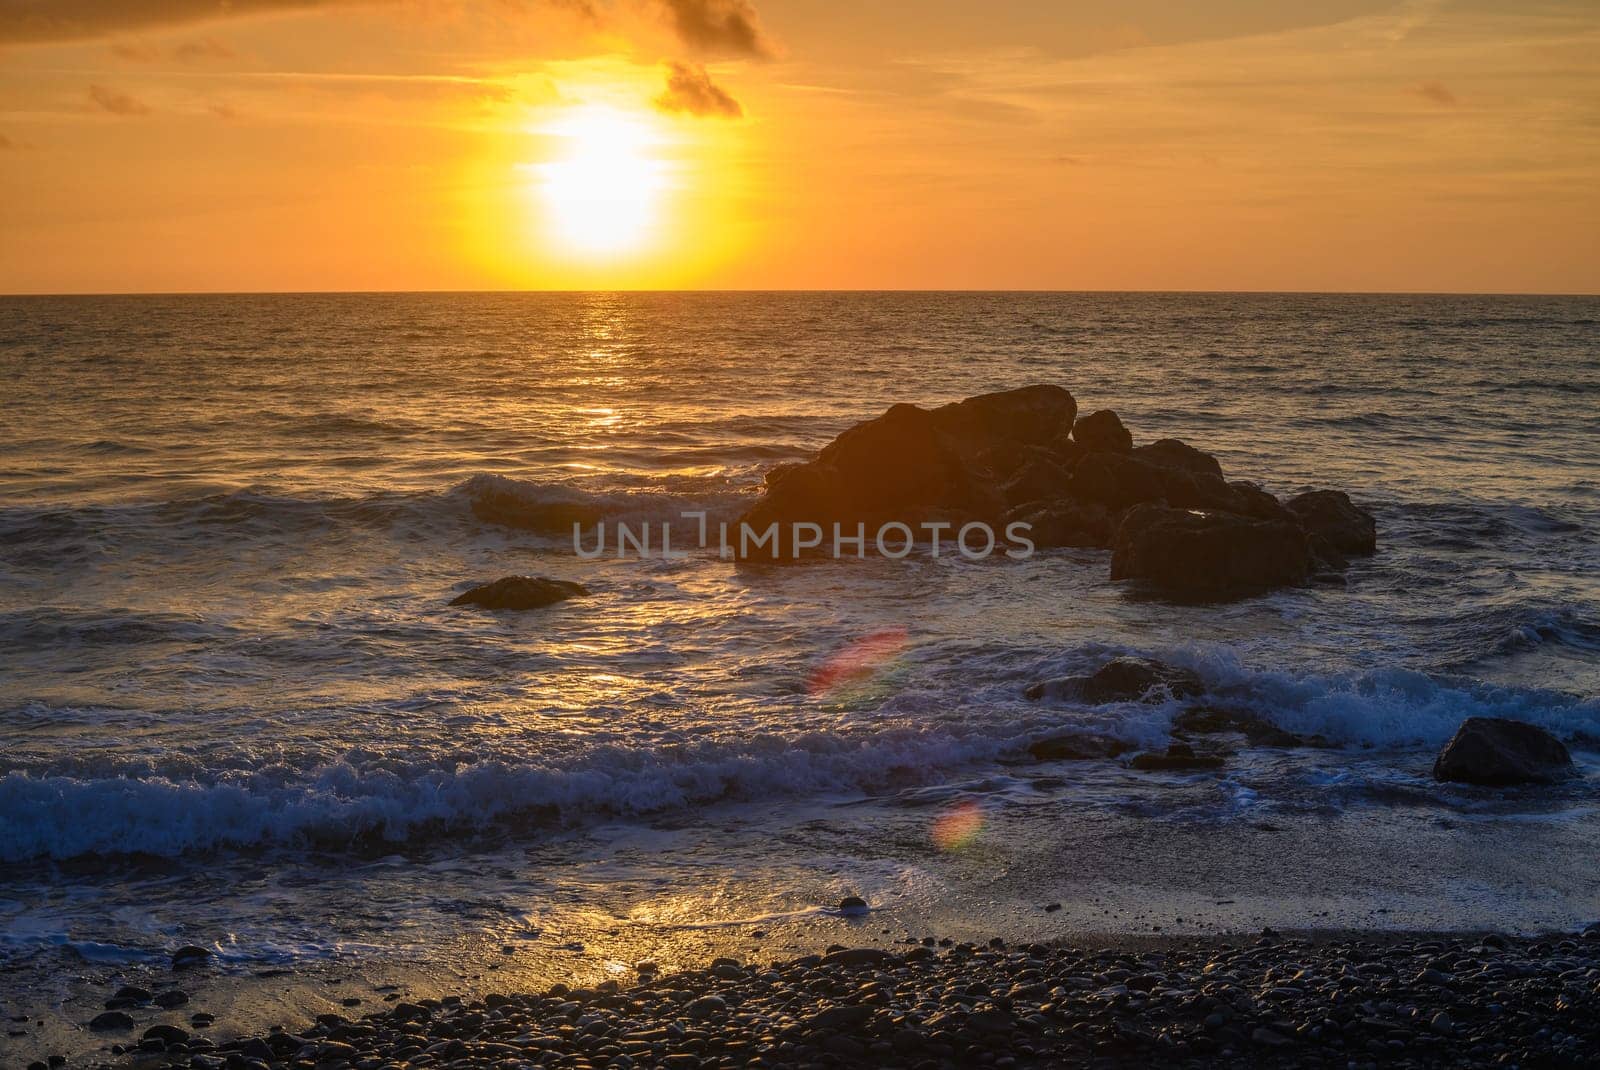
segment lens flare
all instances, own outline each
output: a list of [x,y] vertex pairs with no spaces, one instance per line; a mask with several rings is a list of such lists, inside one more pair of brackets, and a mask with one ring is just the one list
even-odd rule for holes
[[958,803],[934,820],[931,831],[932,840],[939,849],[946,851],[958,850],[973,843],[981,832],[984,824],[984,814],[981,805],[972,799]]
[[813,696],[829,695],[839,690],[862,685],[869,682],[900,655],[907,645],[907,631],[903,628],[890,628],[874,632],[852,643],[832,656],[812,674],[808,687]]

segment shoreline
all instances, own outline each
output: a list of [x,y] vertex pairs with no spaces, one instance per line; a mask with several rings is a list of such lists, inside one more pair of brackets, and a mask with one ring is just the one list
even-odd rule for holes
[[1167,936],[1126,933],[1023,944],[909,937],[886,947],[829,945],[810,955],[768,960],[720,956],[677,974],[644,971],[584,987],[560,983],[526,994],[467,984],[476,995],[388,993],[380,1002],[239,1031],[228,1013],[196,1026],[193,1007],[128,1009],[130,1028],[82,1035],[98,1042],[98,1055],[80,1048],[70,1066],[191,1066],[197,1070],[305,1066],[367,1070],[390,1066],[773,1066],[1159,1065],[1164,1066],[1580,1066],[1600,1040],[1600,924],[1582,932],[1528,937],[1487,934],[1322,931],[1248,936]]

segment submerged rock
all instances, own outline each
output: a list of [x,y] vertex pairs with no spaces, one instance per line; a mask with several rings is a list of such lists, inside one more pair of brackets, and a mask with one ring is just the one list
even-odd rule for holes
[[1117,757],[1129,749],[1128,744],[1108,737],[1066,733],[1034,740],[1028,747],[1029,755],[1041,761],[1082,761]]
[[478,519],[485,522],[550,534],[570,534],[576,529],[589,529],[605,518],[598,506],[583,502],[535,501],[506,488],[489,487],[478,491],[471,500],[471,510]]
[[1198,695],[1206,689],[1197,673],[1149,659],[1133,657],[1119,657],[1108,662],[1089,675],[1058,678],[1029,686],[1024,693],[1030,700],[1051,699],[1075,700],[1095,705],[1117,702],[1152,701]]
[[212,952],[206,948],[193,945],[187,945],[177,949],[173,954],[171,960],[171,966],[174,970],[203,965],[209,962],[212,957]]
[[1306,582],[1316,563],[1307,533],[1296,524],[1282,520],[1264,520],[1234,514],[1145,504],[1128,511],[1114,536],[1111,580],[1142,580],[1159,594],[1191,598],[1228,598]]
[[587,588],[575,582],[536,577],[512,576],[473,587],[449,602],[450,606],[469,605],[492,610],[525,610],[544,607],[571,598],[589,594]]
[[1170,745],[1164,754],[1144,753],[1136,756],[1128,763],[1131,768],[1143,771],[1184,771],[1214,769],[1222,767],[1225,763],[1225,756],[1213,753],[1198,753],[1188,744],[1176,742]]
[[1567,748],[1559,739],[1537,726],[1504,718],[1469,717],[1439,753],[1433,768],[1433,776],[1439,780],[1487,786],[1507,786],[1521,784],[1553,784],[1578,774]]
[[1294,747],[1314,745],[1326,745],[1326,741],[1318,737],[1308,740],[1287,731],[1248,711],[1226,709],[1208,706],[1194,706],[1178,714],[1173,721],[1173,730],[1196,735],[1209,735],[1227,733],[1240,733],[1253,745],[1271,747]]

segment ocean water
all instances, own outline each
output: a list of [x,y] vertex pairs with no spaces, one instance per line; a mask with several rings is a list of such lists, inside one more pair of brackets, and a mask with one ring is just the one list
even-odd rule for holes
[[[338,956],[439,961],[472,944],[626,929],[799,917],[844,889],[933,913],[993,879],[1061,869],[1037,847],[1039,831],[1080,836],[1078,868],[1124,873],[1129,829],[1160,827],[1174,896],[1205,847],[1265,826],[1375,846],[1395,829],[1508,829],[1509,839],[1565,852],[1557,906],[1461,850],[1439,849],[1404,918],[1509,917],[1543,925],[1595,910],[1596,776],[1543,792],[1486,793],[1431,784],[1430,756],[1468,714],[1514,715],[1557,731],[1594,770],[1600,738],[1600,298],[1088,294],[511,294],[0,298],[0,962],[61,976],[75,962],[142,962],[179,943],[203,943],[244,967]],[[1134,598],[1106,580],[1106,553],[1074,550],[974,563],[954,556],[744,567],[701,552],[682,560],[580,560],[569,539],[481,523],[471,506],[485,492],[600,506],[612,520],[732,518],[757,494],[763,474],[899,400],[933,404],[1037,381],[1067,386],[1085,411],[1114,407],[1140,441],[1178,436],[1281,495],[1315,487],[1343,488],[1379,517],[1380,553],[1351,567],[1347,587],[1297,589],[1223,606],[1176,606]],[[1028,703],[1023,687],[1127,651],[1194,667],[1224,699],[1335,746],[1311,752],[1240,752],[1220,774],[1133,774],[1114,763],[1030,763],[1029,740],[1076,730],[1162,747],[1176,706]],[[516,572],[583,581],[592,597],[517,616],[447,606],[469,584]],[[837,681],[833,668],[866,651],[874,671]]]

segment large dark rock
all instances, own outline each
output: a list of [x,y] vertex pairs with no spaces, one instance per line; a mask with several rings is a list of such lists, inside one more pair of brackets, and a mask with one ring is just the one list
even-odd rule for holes
[[1112,758],[1120,755],[1129,749],[1127,744],[1109,737],[1068,733],[1038,738],[1027,746],[1031,756],[1042,761],[1076,761]]
[[1098,548],[1108,546],[1113,522],[1112,514],[1099,503],[1062,498],[1052,501],[1036,501],[1009,512],[1004,519],[1007,525],[1016,522],[1030,525],[1026,535],[1038,550],[1072,547]]
[[1355,506],[1343,491],[1319,490],[1298,495],[1284,504],[1287,510],[1296,516],[1307,530],[1325,539],[1342,554],[1369,555],[1376,551],[1376,522],[1372,514]]
[[1206,687],[1197,673],[1144,658],[1120,657],[1107,662],[1089,675],[1064,677],[1030,685],[1023,694],[1031,700],[1050,699],[1074,700],[1095,705],[1117,702],[1162,700],[1168,697],[1179,698],[1202,694]]
[[1132,437],[1113,410],[1100,410],[1077,419],[1072,431],[1072,438],[1087,451],[1127,453],[1132,450]]
[[471,588],[451,601],[451,606],[468,605],[491,610],[525,610],[543,607],[589,593],[583,585],[571,581],[555,580],[541,577],[511,576]]
[[[1014,480],[1031,450],[1048,450],[1066,435],[1076,416],[1076,403],[1066,390],[1047,384],[974,397],[930,410],[907,404],[894,405],[881,416],[850,428],[822,450],[814,460],[783,471],[741,521],[757,534],[778,523],[778,541],[753,552],[752,556],[786,558],[793,555],[788,541],[795,523],[818,524],[830,540],[834,523],[847,535],[864,525],[869,539],[881,525],[895,521],[915,527],[926,522],[996,522],[1023,489],[1008,497],[999,484],[1002,470],[1010,468]],[[1047,471],[1027,477],[1044,493],[1059,478]]]
[[1179,469],[1197,473],[1222,477],[1221,465],[1213,456],[1188,445],[1177,439],[1162,439],[1136,448],[1132,452],[1139,459],[1162,467]]
[[1505,786],[1521,784],[1551,784],[1575,776],[1577,772],[1567,748],[1560,740],[1538,726],[1503,718],[1470,717],[1463,722],[1456,733],[1440,752],[1433,767],[1433,776],[1439,780],[1489,786]]
[[1306,582],[1316,564],[1306,532],[1290,521],[1251,518],[1234,514],[1145,504],[1127,511],[1113,537],[1112,580],[1140,580],[1156,593],[1184,598],[1213,599],[1239,597],[1277,587]]

